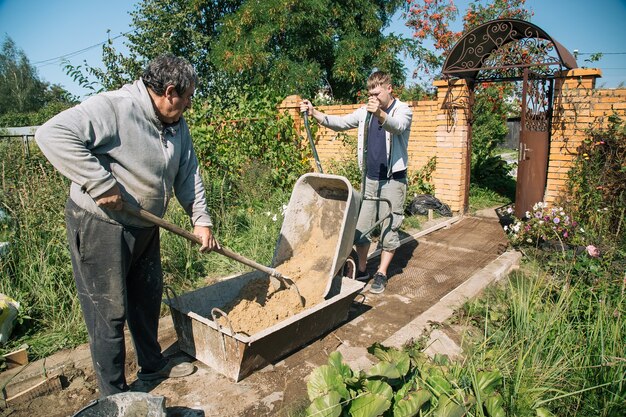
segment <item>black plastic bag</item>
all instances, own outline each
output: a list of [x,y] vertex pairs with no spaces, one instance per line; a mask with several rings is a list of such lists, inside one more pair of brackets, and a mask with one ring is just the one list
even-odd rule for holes
[[417,214],[422,215],[427,215],[430,208],[435,211],[441,215],[447,217],[451,217],[452,213],[448,205],[443,203],[433,196],[428,194],[419,194],[413,199],[406,209],[406,214],[413,215]]

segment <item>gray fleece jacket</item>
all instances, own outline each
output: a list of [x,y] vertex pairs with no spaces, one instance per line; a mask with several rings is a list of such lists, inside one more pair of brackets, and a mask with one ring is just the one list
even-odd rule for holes
[[[408,144],[412,119],[412,112],[409,106],[405,103],[395,98],[396,102],[382,126],[386,132],[386,146],[388,162],[388,177],[393,173],[402,171],[408,168]],[[322,120],[321,124],[336,131],[342,131],[357,127],[357,150],[359,167],[363,168],[363,153],[365,122],[367,113],[365,105],[350,114],[343,116],[328,115]]]
[[213,226],[207,210],[204,189],[188,126],[183,118],[174,125],[164,126],[157,117],[151,99],[142,81],[138,80],[115,91],[107,92],[89,98],[82,103],[55,116],[37,130],[35,138],[43,153],[62,174],[71,180],[70,197],[78,206],[101,217],[126,225],[145,227],[149,224],[119,211],[104,209],[97,206],[94,199],[117,184],[125,201],[140,207],[160,217],[164,215],[170,198],[174,194],[191,219],[192,225]]

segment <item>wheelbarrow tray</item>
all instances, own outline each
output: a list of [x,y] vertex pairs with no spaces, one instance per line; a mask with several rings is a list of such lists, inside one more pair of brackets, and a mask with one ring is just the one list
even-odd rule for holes
[[229,278],[215,284],[165,300],[170,309],[181,350],[235,381],[239,381],[258,369],[272,363],[314,340],[347,320],[350,307],[355,298],[364,287],[364,283],[343,276],[338,294],[274,325],[249,336],[239,333],[235,334],[226,326],[221,326],[213,320],[211,313],[213,308],[220,308],[236,298],[243,287],[250,281],[264,276],[259,270]]
[[349,181],[344,176],[314,173],[308,173],[301,176],[294,186],[289,203],[285,211],[282,226],[273,257],[272,265],[279,270],[281,264],[292,259],[310,256],[306,251],[301,251],[312,241],[322,244],[321,252],[325,261],[318,265],[319,271],[324,271],[325,287],[322,297],[329,298],[335,295],[341,283],[340,279],[343,275],[343,267],[352,249],[360,204],[360,194],[354,191]]

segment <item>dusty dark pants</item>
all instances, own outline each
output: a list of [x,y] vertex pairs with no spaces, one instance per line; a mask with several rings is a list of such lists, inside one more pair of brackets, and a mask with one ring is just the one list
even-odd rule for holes
[[166,365],[157,337],[160,306],[163,290],[159,234],[158,227],[144,228],[127,227],[96,216],[80,208],[69,199],[65,210],[67,233],[76,285],[89,336],[93,364],[102,397],[128,390],[124,373],[125,355],[124,326],[126,321],[134,343],[138,364],[146,372],[156,371]]

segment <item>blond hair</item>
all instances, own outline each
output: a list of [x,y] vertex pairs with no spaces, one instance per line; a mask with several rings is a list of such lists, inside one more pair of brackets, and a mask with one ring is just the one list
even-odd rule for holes
[[367,90],[371,90],[379,86],[387,84],[391,86],[391,78],[389,74],[385,72],[381,71],[376,71],[369,76],[367,82]]

